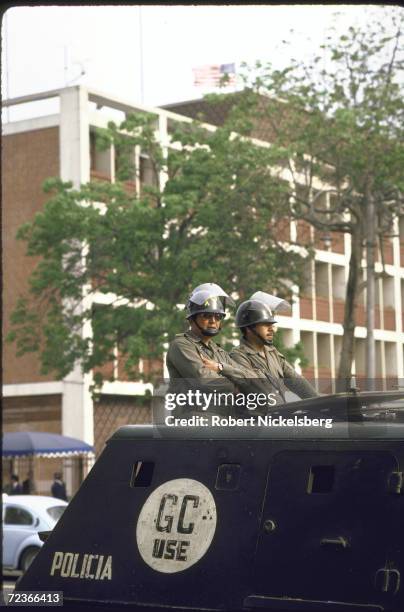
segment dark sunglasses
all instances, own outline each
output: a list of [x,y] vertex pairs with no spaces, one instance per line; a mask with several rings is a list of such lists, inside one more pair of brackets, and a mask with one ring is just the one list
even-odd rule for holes
[[200,313],[201,318],[206,321],[207,321],[213,318],[214,320],[219,321],[223,319],[224,319],[225,315],[220,313]]

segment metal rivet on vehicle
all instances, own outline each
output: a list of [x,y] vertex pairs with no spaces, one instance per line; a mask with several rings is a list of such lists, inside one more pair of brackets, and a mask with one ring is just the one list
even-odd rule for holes
[[269,519],[268,519],[264,521],[263,528],[266,533],[270,533],[274,531],[276,528],[276,524],[273,520]]

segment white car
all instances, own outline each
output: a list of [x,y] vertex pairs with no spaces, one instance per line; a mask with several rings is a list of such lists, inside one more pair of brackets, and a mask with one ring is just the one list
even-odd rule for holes
[[3,556],[2,560],[3,570],[19,570],[26,571],[43,544],[39,537],[38,532],[52,530],[67,506],[67,502],[52,497],[31,495],[11,495],[3,494]]

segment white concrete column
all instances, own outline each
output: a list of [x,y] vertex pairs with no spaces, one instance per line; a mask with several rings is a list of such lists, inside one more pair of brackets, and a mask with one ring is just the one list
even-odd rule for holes
[[394,280],[394,298],[395,318],[397,339],[396,346],[397,375],[400,380],[404,379],[404,365],[403,344],[402,335],[404,331],[403,327],[402,314],[404,307],[404,303],[402,303],[401,286],[401,279],[400,244],[400,225],[398,217],[395,217],[393,225],[393,234],[396,235],[392,238],[393,246]]
[[396,348],[397,370],[397,375],[399,379],[399,383],[402,384],[402,380],[404,379],[404,363],[403,346],[403,342],[398,341],[396,344]]
[[59,145],[60,153],[60,177],[65,181],[72,181],[75,188],[79,187],[80,184],[88,182],[90,177],[90,145],[89,122],[89,109],[88,92],[81,85],[61,90],[60,97],[60,141]]
[[[79,85],[61,90],[60,99],[60,177],[65,181],[72,181],[74,188],[79,188],[81,184],[90,181],[90,140],[88,91]],[[94,442],[93,419],[93,403],[89,389],[92,379],[91,375],[83,375],[80,365],[77,364],[74,369],[63,381],[62,410],[62,433],[85,441],[90,444]],[[88,323],[82,331],[85,336],[91,336],[91,327]]]
[[[291,321],[292,341],[292,345],[296,344],[301,340],[300,329],[300,308],[299,289],[298,285],[292,285],[291,289],[292,291],[292,304]],[[302,370],[300,365],[300,361],[298,358],[293,364],[297,372],[301,374]]]
[[292,310],[291,314],[292,322],[292,339],[293,345],[300,341],[300,310],[299,289],[298,285],[293,284],[291,288],[292,294]]
[[[159,115],[158,122],[159,131],[158,134],[163,153],[165,159],[167,159],[168,154],[169,138],[168,134],[167,117],[164,115]],[[160,171],[159,176],[159,185],[161,190],[163,190],[168,179],[167,173],[163,171]]]
[[314,375],[316,382],[316,386],[318,390],[319,371],[318,368],[318,349],[317,336],[317,332],[313,332],[313,355],[314,371]]

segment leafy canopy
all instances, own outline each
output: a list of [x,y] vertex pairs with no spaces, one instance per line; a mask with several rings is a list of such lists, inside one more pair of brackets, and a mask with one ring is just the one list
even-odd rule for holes
[[[78,189],[57,179],[49,179],[44,186],[49,198],[41,212],[19,229],[18,238],[26,242],[29,255],[40,257],[40,262],[30,279],[29,294],[20,299],[12,317],[13,328],[7,339],[16,342],[19,355],[31,351],[39,351],[43,372],[54,371],[59,378],[66,376],[78,361],[85,372],[99,368],[113,359],[117,347],[127,372],[133,377],[140,358],[156,358],[162,355],[168,341],[185,328],[183,307],[193,287],[204,282],[215,282],[241,300],[258,289],[287,296],[292,283],[299,283],[302,259],[279,241],[276,223],[288,213],[288,199],[284,184],[269,170],[277,161],[271,148],[257,146],[225,125],[213,131],[199,122],[188,123],[169,121],[171,146],[165,149],[156,138],[156,115],[139,113],[130,116],[119,126],[113,123],[97,133],[97,146],[102,149],[113,144],[116,152],[117,182],[92,181]],[[140,150],[147,161],[151,178],[136,193],[127,181],[141,180],[141,163],[133,153]],[[221,339],[231,338],[234,328],[226,323]],[[95,382],[101,382],[102,377],[99,371]]]
[[[271,144],[274,157],[278,156],[289,191],[292,218],[308,221],[320,235],[332,237],[334,232],[350,233],[352,237],[352,249],[349,265],[349,277],[346,290],[343,345],[340,360],[339,378],[347,379],[350,375],[353,352],[356,301],[361,287],[361,261],[372,228],[377,239],[370,246],[375,260],[376,247],[380,248],[383,262],[383,241],[394,233],[394,220],[404,213],[404,57],[403,36],[404,12],[396,7],[380,7],[358,26],[351,26],[341,35],[332,31],[320,53],[309,61],[295,60],[283,69],[277,69],[270,63],[258,63],[252,67],[245,66],[244,78],[245,94],[235,97],[230,113],[236,123],[243,121],[248,135],[267,139]],[[367,215],[370,205],[374,208],[374,214]]]

